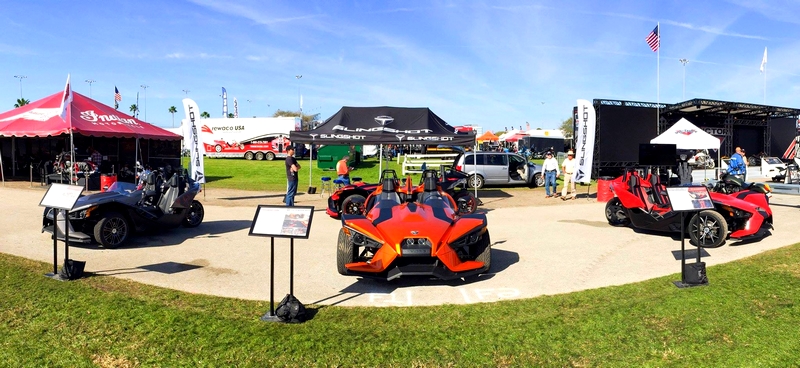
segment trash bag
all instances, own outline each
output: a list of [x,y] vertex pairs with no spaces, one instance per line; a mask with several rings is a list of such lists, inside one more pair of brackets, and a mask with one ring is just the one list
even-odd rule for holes
[[306,318],[305,307],[300,301],[291,294],[287,294],[278,305],[275,314],[281,321],[289,323],[300,323],[304,322]]

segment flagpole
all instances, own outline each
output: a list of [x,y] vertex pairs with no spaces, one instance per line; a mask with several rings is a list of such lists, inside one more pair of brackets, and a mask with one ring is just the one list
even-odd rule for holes
[[660,39],[661,37],[660,22],[657,22],[658,36],[658,40],[659,46],[657,50],[657,114],[656,118],[657,134],[660,134],[660,128],[659,124],[660,116]]
[[766,91],[767,71],[767,66],[765,62],[764,67],[764,82],[763,80],[764,86],[764,91],[763,102],[765,106],[766,104]]

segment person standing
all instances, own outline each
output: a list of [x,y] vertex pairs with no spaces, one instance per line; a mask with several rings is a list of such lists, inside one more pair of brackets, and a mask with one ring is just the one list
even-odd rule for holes
[[728,173],[740,179],[744,180],[744,176],[746,168],[742,155],[742,151],[741,147],[735,147],[735,153],[731,156],[728,167]]
[[747,178],[747,172],[749,167],[749,163],[748,159],[746,155],[746,150],[742,148],[741,150],[741,154],[744,165],[745,166],[743,176],[743,180],[747,181],[746,180]]
[[289,146],[286,152],[287,156],[285,161],[287,180],[287,191],[284,202],[285,202],[286,206],[294,206],[294,198],[297,192],[298,186],[298,172],[301,168],[294,156],[295,150],[293,146]]
[[336,167],[339,181],[340,179],[344,185],[350,185],[350,178],[349,174],[350,170],[348,163],[350,156],[346,154],[342,159],[338,161]]
[[[570,150],[567,154],[567,158],[562,162],[562,167],[561,167],[564,177],[564,181],[561,196],[563,200],[574,199],[576,195],[576,190],[574,178],[575,164],[574,156],[574,152]],[[568,194],[570,195],[568,198]]]
[[90,159],[98,168],[101,164],[103,159],[103,155],[95,149],[94,148],[90,146],[88,150],[90,154]]
[[560,173],[557,160],[553,157],[553,153],[549,150],[545,155],[545,159],[542,165],[542,169],[544,173],[545,177],[545,184],[546,198],[556,196],[557,190],[556,178],[558,177]]

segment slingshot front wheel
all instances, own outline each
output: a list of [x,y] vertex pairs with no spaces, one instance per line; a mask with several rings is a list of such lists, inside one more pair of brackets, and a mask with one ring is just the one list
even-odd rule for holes
[[615,197],[608,201],[605,208],[605,213],[607,220],[610,225],[617,226],[626,226],[630,223],[630,219],[628,218],[626,213],[619,199]]
[[715,211],[709,210],[705,210],[698,213],[691,218],[689,225],[689,232],[691,240],[695,246],[706,248],[716,248],[722,246],[725,242],[728,232],[727,223],[723,216]]

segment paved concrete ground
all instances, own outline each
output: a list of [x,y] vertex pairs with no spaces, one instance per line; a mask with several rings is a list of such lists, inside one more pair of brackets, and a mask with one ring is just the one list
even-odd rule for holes
[[[565,202],[552,200],[543,205],[521,207],[514,193],[529,193],[526,188],[508,195],[486,198],[490,232],[493,245],[493,264],[491,273],[472,280],[446,282],[416,279],[382,282],[338,275],[335,265],[335,246],[340,222],[324,215],[324,198],[304,194],[298,197],[299,204],[316,206],[310,239],[295,241],[294,293],[303,303],[354,306],[404,306],[472,303],[531,297],[630,283],[680,272],[680,262],[673,253],[680,250],[680,242],[671,236],[638,232],[631,228],[614,228],[605,223],[602,204],[588,198]],[[190,292],[257,300],[269,300],[269,238],[249,237],[247,233],[255,211],[255,205],[237,206],[235,200],[243,199],[248,203],[280,204],[281,194],[252,193],[235,197],[207,198],[205,222],[197,229],[169,231],[135,237],[130,245],[122,249],[108,250],[91,246],[70,247],[70,258],[87,262],[86,270],[99,275],[120,277],[144,283]],[[37,206],[44,193],[43,189],[17,189],[0,187],[0,195],[6,208],[0,226],[0,252],[52,263],[52,242],[49,235],[40,233],[42,209]],[[738,245],[734,242],[717,249],[709,249],[703,259],[710,265],[728,262],[772,249],[800,242],[800,196],[776,195],[772,200],[776,229],[771,236],[759,242]],[[279,299],[289,290],[289,239],[276,239],[275,298]],[[498,197],[515,204],[514,208],[490,205]],[[63,256],[63,244],[59,244],[59,265]],[[713,269],[709,274],[710,283],[714,282]],[[218,205],[226,200],[235,204]]]

